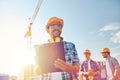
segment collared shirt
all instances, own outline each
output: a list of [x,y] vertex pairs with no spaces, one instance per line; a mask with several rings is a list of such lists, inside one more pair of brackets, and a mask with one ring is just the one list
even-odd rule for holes
[[[97,62],[96,62],[92,60],[90,60],[90,65],[92,70],[95,71],[99,71],[99,66],[98,66]],[[87,72],[89,69],[88,65],[88,61],[84,61],[81,65],[81,71],[83,72]],[[88,77],[89,76],[83,76],[87,79],[85,80],[89,80]],[[93,80],[97,80],[97,76],[95,76]]]
[[[112,72],[112,75],[114,75],[115,70],[118,71],[120,70],[120,66],[116,58],[110,56],[107,60],[109,63],[110,68]],[[117,76],[117,79],[119,80],[120,78],[120,76]],[[108,68],[106,64],[106,70]]]
[[[79,61],[78,55],[74,44],[70,42],[67,42],[63,41],[64,45],[65,57],[66,62],[67,62],[73,65],[77,65],[80,64]],[[72,75],[67,72],[55,72],[53,73],[43,74],[40,80],[79,80],[77,79],[78,73],[74,74],[76,75]]]

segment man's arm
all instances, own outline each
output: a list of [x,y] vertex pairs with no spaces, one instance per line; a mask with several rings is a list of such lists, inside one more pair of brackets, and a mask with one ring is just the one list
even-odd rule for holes
[[54,64],[56,68],[58,68],[65,72],[68,72],[72,74],[77,74],[75,73],[79,72],[80,67],[79,63],[78,65],[74,65],[74,66],[60,59],[57,59]]
[[118,70],[120,70],[120,66],[116,58],[113,58],[114,62],[113,60],[112,63],[114,66],[115,70],[113,75],[113,79],[116,79],[117,78],[120,71]]
[[93,62],[93,68],[85,72],[83,72],[83,75],[94,76],[96,76],[100,74],[99,69],[100,69],[98,64],[95,62]]

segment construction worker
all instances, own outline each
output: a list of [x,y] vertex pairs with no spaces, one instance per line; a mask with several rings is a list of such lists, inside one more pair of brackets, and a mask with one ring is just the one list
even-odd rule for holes
[[[62,42],[64,43],[65,59],[65,61],[64,61],[60,59],[56,60],[55,63],[53,63],[55,67],[62,70],[64,72],[55,72],[47,74],[44,75],[43,73],[42,78],[44,80],[44,79],[47,80],[77,80],[77,74],[79,71],[79,67],[80,67],[78,55],[74,44],[70,42],[63,41],[63,37],[61,37],[62,30],[64,23],[63,19],[56,17],[51,17],[48,21],[46,25],[46,30],[50,36],[49,43]],[[38,70],[37,73],[39,73]]]
[[80,75],[82,75],[85,80],[98,80],[99,70],[99,64],[98,66],[97,62],[94,61],[90,58],[91,54],[90,50],[89,49],[85,49],[83,52],[83,53],[85,57],[85,61],[83,61],[82,65],[81,63]]
[[[107,80],[120,80],[120,66],[116,58],[110,56],[110,49],[108,48],[102,48],[101,51],[101,53],[104,59],[105,58],[106,59],[105,63],[106,69]],[[118,77],[118,75],[119,75],[119,76]]]

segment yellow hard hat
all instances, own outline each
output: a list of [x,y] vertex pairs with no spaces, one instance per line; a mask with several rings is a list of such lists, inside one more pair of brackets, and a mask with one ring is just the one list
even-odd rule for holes
[[110,49],[108,48],[102,48],[101,51],[101,53],[108,52],[110,52]]
[[89,49],[87,49],[82,52],[85,54],[90,54],[91,53]]
[[49,34],[49,26],[52,25],[56,25],[57,24],[62,26],[63,28],[64,23],[65,22],[61,19],[57,17],[51,17],[48,21],[46,25],[46,30]]

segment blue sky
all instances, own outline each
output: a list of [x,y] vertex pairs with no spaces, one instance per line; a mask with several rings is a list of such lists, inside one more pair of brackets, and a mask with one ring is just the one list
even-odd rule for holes
[[[18,72],[21,68],[22,67],[28,63],[32,63],[33,59],[33,55],[35,54],[33,45],[35,44],[39,44],[47,42],[47,40],[49,37],[45,30],[45,25],[47,21],[50,17],[56,16],[63,19],[64,21],[64,26],[63,30],[62,35],[63,36],[65,41],[73,42],[76,46],[77,51],[79,55],[80,61],[84,60],[83,51],[85,49],[90,49],[92,54],[91,56],[93,60],[102,60],[102,55],[101,57],[100,51],[102,47],[107,47],[111,49],[111,56],[118,56],[120,53],[120,0],[43,0],[42,4],[34,22],[32,26],[32,54],[29,55],[28,50],[30,49],[27,47],[29,43],[24,37],[24,35],[27,29],[29,23],[29,19],[33,14],[38,1],[36,0],[0,0],[0,39],[0,64],[2,72],[12,74],[17,74]],[[10,66],[9,68],[7,67]]]

